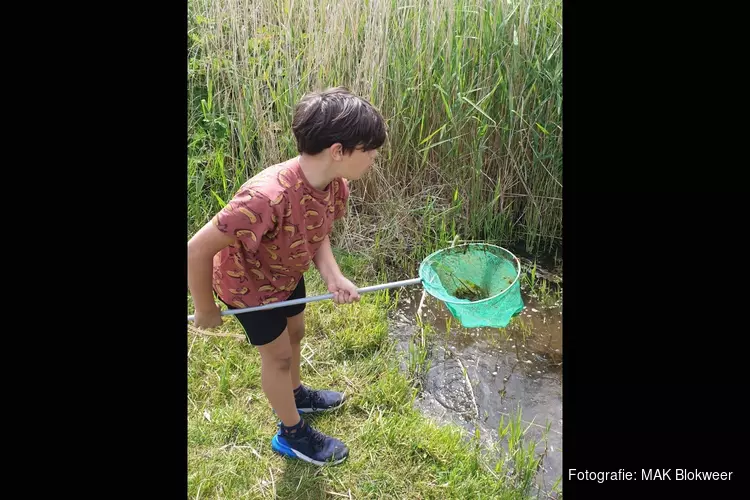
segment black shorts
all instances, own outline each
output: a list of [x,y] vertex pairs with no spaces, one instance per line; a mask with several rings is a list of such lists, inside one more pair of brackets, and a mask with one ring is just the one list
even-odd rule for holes
[[[268,344],[279,337],[287,326],[287,318],[298,315],[304,311],[306,304],[299,304],[292,306],[280,307],[267,310],[237,314],[234,315],[239,321],[246,333],[248,340],[252,345],[257,346]],[[303,275],[293,292],[287,300],[292,300],[306,297],[305,282]],[[225,302],[219,298],[229,309],[238,309],[238,308]]]

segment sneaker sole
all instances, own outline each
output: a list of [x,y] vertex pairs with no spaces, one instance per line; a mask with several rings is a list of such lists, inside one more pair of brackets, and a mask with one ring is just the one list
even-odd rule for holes
[[348,455],[337,460],[331,460],[323,462],[321,461],[315,460],[299,452],[280,442],[277,435],[275,435],[272,440],[272,449],[276,452],[286,457],[299,459],[312,464],[319,466],[337,465],[345,461]]
[[342,407],[346,400],[345,395],[337,406],[332,407],[323,409],[303,408],[297,408],[298,414],[302,415],[309,413],[315,413],[328,412],[336,410]]

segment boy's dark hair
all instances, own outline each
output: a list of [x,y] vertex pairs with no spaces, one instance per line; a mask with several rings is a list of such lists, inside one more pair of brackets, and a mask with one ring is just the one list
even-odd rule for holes
[[296,106],[292,126],[299,153],[316,154],[336,143],[341,143],[345,153],[351,153],[360,145],[364,151],[377,149],[383,145],[386,139],[386,129],[383,117],[367,100],[353,94],[346,87],[335,87],[324,91],[307,93]]

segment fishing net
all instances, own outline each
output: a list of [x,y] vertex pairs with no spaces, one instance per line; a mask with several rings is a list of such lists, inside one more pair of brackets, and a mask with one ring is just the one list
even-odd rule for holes
[[428,293],[444,303],[454,317],[466,328],[485,327],[503,328],[507,326],[514,315],[518,314],[524,307],[520,291],[520,262],[517,257],[507,250],[498,246],[481,243],[469,243],[439,250],[431,254],[420,264],[419,273],[423,286]]

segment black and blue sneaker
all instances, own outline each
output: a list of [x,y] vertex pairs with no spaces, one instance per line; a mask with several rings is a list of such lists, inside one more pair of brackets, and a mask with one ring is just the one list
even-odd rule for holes
[[317,431],[300,419],[299,423],[292,427],[285,427],[280,422],[278,433],[272,438],[272,449],[283,456],[299,459],[319,466],[339,464],[345,460],[349,452],[348,447],[338,440]]
[[343,393],[326,390],[316,390],[302,385],[294,391],[296,405],[297,409],[300,414],[334,410],[340,407],[344,402],[345,396]]

